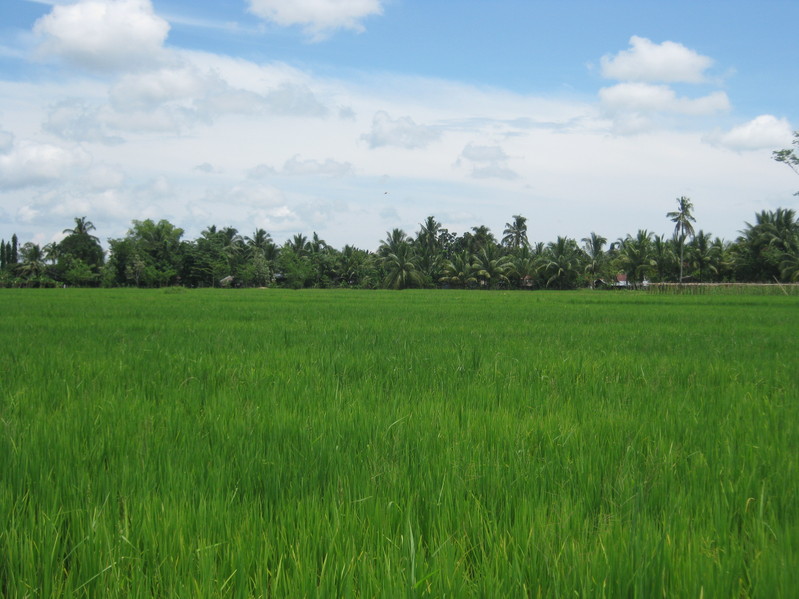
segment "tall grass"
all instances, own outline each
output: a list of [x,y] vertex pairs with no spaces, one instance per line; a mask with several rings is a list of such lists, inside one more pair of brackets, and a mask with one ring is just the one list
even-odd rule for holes
[[0,345],[3,350],[0,422],[0,595],[6,597],[399,597],[624,596],[789,597],[799,588],[799,404],[799,305],[794,297],[692,296],[592,293],[389,292],[275,291],[4,290],[0,295]]

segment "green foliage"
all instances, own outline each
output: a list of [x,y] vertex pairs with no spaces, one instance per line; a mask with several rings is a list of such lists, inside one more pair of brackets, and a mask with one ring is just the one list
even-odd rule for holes
[[799,464],[796,459],[799,350],[796,297],[670,296],[607,293],[339,292],[264,290],[175,292],[161,290],[7,290],[0,294],[0,343],[6,350],[0,413],[0,567],[2,596],[91,597],[525,597],[789,597],[799,585]]

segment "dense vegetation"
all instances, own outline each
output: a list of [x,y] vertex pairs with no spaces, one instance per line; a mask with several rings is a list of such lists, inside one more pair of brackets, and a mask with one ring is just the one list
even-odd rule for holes
[[792,209],[779,209],[756,214],[754,223],[746,223],[739,238],[730,243],[694,227],[690,201],[684,197],[677,200],[677,210],[666,214],[675,224],[673,237],[657,236],[644,230],[612,242],[594,232],[580,241],[562,236],[549,243],[529,243],[526,219],[518,214],[507,224],[499,241],[486,226],[477,226],[461,235],[447,231],[431,216],[424,221],[414,236],[397,229],[390,231],[374,253],[347,245],[339,251],[314,234],[310,239],[299,233],[279,246],[264,229],[256,229],[251,236],[241,236],[236,229],[209,227],[196,240],[183,240],[183,230],[167,221],[134,221],[125,238],[108,240],[110,251],[107,261],[91,222],[84,217],[75,219],[75,225],[61,242],[42,247],[29,242],[19,247],[16,237],[0,244],[0,286],[118,286],[159,287],[166,286],[209,287],[213,286],[315,288],[343,287],[364,288],[446,288],[563,289],[592,286],[599,281],[614,284],[621,272],[631,285],[647,280],[655,282],[799,282],[799,219]]
[[799,378],[799,314],[796,297],[726,296],[699,297],[579,292],[538,294],[515,293],[243,290],[6,290],[0,293],[0,344],[4,347],[0,426],[0,591],[2,597],[769,597],[790,597],[799,589]]

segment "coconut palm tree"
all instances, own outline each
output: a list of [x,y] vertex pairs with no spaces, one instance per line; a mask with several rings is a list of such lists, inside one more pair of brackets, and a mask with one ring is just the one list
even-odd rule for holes
[[679,245],[680,253],[680,269],[679,282],[682,283],[683,277],[684,249],[686,236],[694,237],[694,230],[692,224],[695,220],[692,215],[693,205],[689,198],[683,196],[677,199],[678,208],[676,211],[668,212],[666,216],[672,220],[675,224],[675,237]]
[[629,282],[631,279],[634,285],[643,281],[652,270],[655,264],[652,254],[652,234],[646,230],[639,230],[635,238],[629,235],[623,240],[619,249],[618,262],[627,274]]
[[385,273],[384,280],[384,285],[389,288],[394,289],[403,289],[422,285],[423,279],[416,263],[416,259],[411,246],[408,242],[401,242],[387,254],[382,257],[381,262]]
[[477,270],[477,276],[489,289],[498,285],[506,284],[510,281],[508,276],[512,269],[511,257],[507,255],[501,255],[499,249],[496,245],[488,245],[480,250],[475,257],[473,264]]
[[43,251],[39,245],[29,242],[23,245],[20,249],[20,254],[22,261],[17,268],[17,273],[22,277],[28,279],[35,279],[45,274],[47,270],[47,266],[44,261],[44,255]]
[[529,241],[527,237],[527,219],[520,215],[514,215],[512,223],[506,223],[503,232],[502,244],[514,251],[518,251],[521,247],[529,247]]
[[463,288],[474,287],[478,282],[478,267],[475,263],[474,255],[467,250],[462,250],[461,252],[454,254],[450,260],[446,260],[443,265],[443,269],[444,275],[440,278],[440,282],[454,287]]
[[575,240],[567,237],[558,236],[556,241],[548,244],[546,249],[544,262],[541,268],[546,281],[545,286],[556,289],[570,289],[576,286],[579,275],[582,270],[581,257],[581,252]]
[[602,269],[606,261],[606,256],[604,250],[604,246],[607,242],[606,238],[596,234],[592,231],[589,237],[582,238],[583,246],[583,251],[586,257],[585,273],[590,277],[590,287],[594,288],[594,283]]
[[402,229],[396,228],[386,234],[388,236],[381,243],[378,249],[378,256],[385,257],[392,253],[396,253],[403,244],[410,244],[411,239]]
[[88,233],[96,229],[95,225],[85,217],[74,217],[75,227],[71,229],[64,229],[63,233],[67,235],[88,236],[92,241],[99,242],[98,238]]

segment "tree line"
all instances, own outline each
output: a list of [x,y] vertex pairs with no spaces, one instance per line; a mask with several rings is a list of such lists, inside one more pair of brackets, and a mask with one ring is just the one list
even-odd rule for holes
[[29,242],[20,245],[15,234],[10,241],[0,240],[0,285],[26,287],[78,286],[193,287],[252,287],[323,288],[344,287],[361,288],[572,289],[580,287],[615,286],[623,278],[631,287],[645,282],[799,282],[799,219],[794,210],[780,208],[755,214],[754,222],[746,223],[738,238],[729,242],[696,228],[691,199],[682,196],[666,216],[675,226],[670,237],[643,230],[612,241],[594,232],[583,238],[557,237],[553,242],[529,242],[526,217],[514,215],[498,238],[485,226],[475,226],[463,234],[452,233],[430,215],[412,235],[400,229],[389,230],[374,253],[347,244],[339,251],[314,234],[309,238],[299,233],[279,244],[263,228],[246,235],[231,227],[208,226],[195,240],[183,239],[184,230],[165,220],[134,220],[125,237],[110,240],[107,255],[95,234],[95,225],[85,217],[77,217],[60,242],[42,246]]

